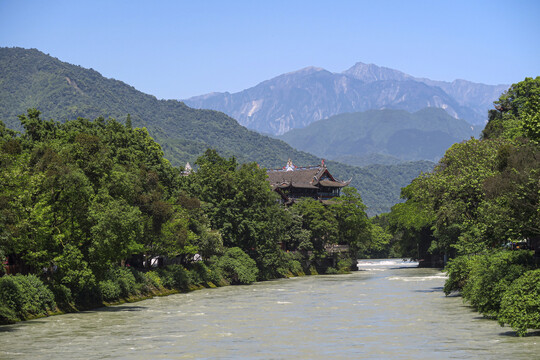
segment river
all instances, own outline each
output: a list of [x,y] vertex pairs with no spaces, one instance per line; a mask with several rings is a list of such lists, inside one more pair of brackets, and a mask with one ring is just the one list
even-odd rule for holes
[[360,271],[349,275],[311,276],[257,283],[249,286],[235,286],[202,290],[92,311],[51,317],[0,327],[0,359],[287,359],[539,359],[540,336],[517,338],[509,327],[502,328],[494,321],[484,319],[461,302],[461,297],[445,297],[441,290],[446,276],[436,269],[419,269],[397,260],[372,260],[359,262]]

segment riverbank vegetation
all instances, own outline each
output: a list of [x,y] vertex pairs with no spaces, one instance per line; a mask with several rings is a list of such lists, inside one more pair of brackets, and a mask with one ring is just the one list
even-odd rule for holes
[[[497,319],[502,324],[509,324],[522,336],[527,330],[540,328],[539,314],[540,294],[538,282],[532,283],[538,276],[540,249],[540,76],[535,79],[529,78],[512,86],[494,103],[495,108],[489,111],[489,120],[480,140],[472,139],[452,146],[431,173],[423,174],[402,190],[403,203],[395,205],[390,213],[383,217],[396,238],[402,255],[420,259],[425,266],[443,266],[444,259],[453,258],[447,266],[449,277],[445,286],[446,294],[458,289],[469,304],[486,316]],[[537,249],[535,257],[529,248]]]
[[280,205],[266,178],[266,171],[254,163],[239,164],[234,157],[224,159],[214,150],[209,150],[196,161],[196,172],[173,167],[164,157],[161,147],[150,136],[145,128],[132,128],[130,117],[124,125],[113,119],[86,120],[81,118],[63,123],[41,119],[39,111],[32,109],[18,117],[24,130],[22,134],[8,129],[0,122],[0,257],[0,322],[6,323],[62,311],[72,311],[178,291],[187,291],[201,287],[251,283],[255,281],[315,273],[343,273],[355,268],[355,258],[382,248],[386,240],[367,217],[360,195],[354,188],[347,188],[342,196],[326,207],[314,200],[300,201],[288,209]]

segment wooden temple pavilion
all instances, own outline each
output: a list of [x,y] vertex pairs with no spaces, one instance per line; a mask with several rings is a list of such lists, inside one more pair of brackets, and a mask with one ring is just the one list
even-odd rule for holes
[[341,188],[349,185],[351,180],[347,181],[341,181],[334,178],[328,170],[323,159],[320,165],[304,167],[298,167],[294,165],[290,158],[285,166],[280,169],[267,170],[268,180],[273,190],[277,192],[281,195],[282,200],[281,202],[288,205],[293,203],[296,199],[308,197],[325,202],[340,195]]

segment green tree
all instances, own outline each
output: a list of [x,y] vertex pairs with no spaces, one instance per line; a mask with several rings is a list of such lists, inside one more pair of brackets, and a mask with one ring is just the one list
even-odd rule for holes
[[127,114],[125,125],[127,129],[132,129],[132,122],[130,114]]
[[[472,139],[465,142],[453,145],[446,153],[432,173],[423,175],[414,180],[408,187],[404,188],[402,194],[407,200],[405,205],[399,204],[394,207],[395,211],[392,217],[395,228],[414,230],[406,239],[416,238],[424,241],[421,247],[419,242],[416,248],[425,248],[425,240],[429,241],[428,231],[433,230],[433,238],[427,250],[428,253],[437,253],[453,255],[456,248],[459,253],[473,253],[494,245],[493,240],[484,235],[478,227],[479,209],[485,198],[484,182],[497,173],[497,150],[504,142],[491,140],[485,141]],[[421,249],[420,253],[424,253],[425,249]],[[418,236],[413,236],[415,230]],[[403,220],[398,218],[405,215]]]
[[27,140],[34,142],[40,142],[52,138],[56,135],[58,124],[52,120],[46,121],[42,120],[40,117],[41,112],[36,109],[28,109],[27,114],[19,115],[19,119],[25,130],[23,137],[26,141]]
[[527,137],[533,141],[538,142],[539,129],[540,97],[540,77],[533,78],[526,78],[522,81],[513,85],[494,102],[495,109],[489,111],[488,118],[488,123],[482,133],[483,139],[490,139],[502,137],[511,140],[515,140],[521,137]]
[[365,254],[372,258],[376,257],[379,258],[393,257],[395,254],[391,252],[390,245],[393,236],[378,224],[372,224],[370,231],[369,238],[369,242],[367,250]]
[[389,228],[399,239],[399,253],[404,257],[409,257],[415,259],[422,259],[432,252],[431,244],[434,240],[432,227],[435,220],[435,214],[428,204],[424,202],[422,197],[414,195],[418,182],[422,182],[422,178],[418,178],[410,185],[402,190],[402,196],[407,198],[407,202],[394,205],[391,212],[388,217],[389,224]]
[[498,314],[503,296],[508,287],[525,272],[535,267],[531,251],[507,251],[503,250],[484,254],[475,258],[470,267],[467,280],[462,291],[463,297],[477,310],[487,316],[496,318]]
[[540,236],[540,153],[537,145],[529,143],[520,146],[508,145],[499,149],[498,160],[499,172],[484,182],[484,190],[486,194],[486,200],[481,205],[483,217],[479,221],[485,229],[485,236],[502,241],[532,238]]
[[363,203],[360,195],[356,189],[352,187],[347,187],[343,189],[343,195],[334,199],[330,207],[337,221],[338,235],[338,243],[348,245],[351,257],[355,259],[363,252],[368,250],[371,231],[371,224],[365,211],[366,207]]
[[321,202],[310,198],[305,198],[293,205],[292,209],[293,213],[297,214],[301,217],[303,229],[308,231],[309,235],[309,242],[304,241],[299,249],[305,252],[312,251],[314,259],[320,259],[326,257],[326,246],[338,243],[338,222],[328,207],[324,206]]
[[215,150],[208,150],[205,155],[199,158],[196,163],[199,167],[195,174],[190,175],[190,191],[203,202],[203,206],[210,220],[212,228],[217,229],[221,232],[225,246],[230,247],[237,246],[249,253],[253,253],[258,245],[265,237],[268,209],[277,207],[276,198],[266,180],[266,173],[263,169],[259,169],[254,163],[238,166],[234,158],[226,159],[220,157]]
[[118,264],[133,254],[140,253],[143,249],[141,242],[143,230],[141,220],[141,214],[140,210],[126,203],[126,201],[121,199],[117,200],[102,192],[95,197],[89,209],[89,216],[93,224],[90,231],[92,237],[88,250],[89,258],[92,263],[92,267],[98,271],[109,268],[113,264]]

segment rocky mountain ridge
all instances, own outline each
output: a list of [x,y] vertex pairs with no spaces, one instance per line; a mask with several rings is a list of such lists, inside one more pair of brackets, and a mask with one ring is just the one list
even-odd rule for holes
[[399,109],[414,112],[427,107],[442,108],[453,117],[463,119],[472,124],[479,125],[485,122],[487,111],[508,85],[493,85],[478,84],[463,80],[457,80],[452,83],[421,78],[416,78],[400,71],[371,64],[358,63],[341,73],[333,73],[321,68],[309,67],[281,75],[269,80],[264,81],[251,88],[235,93],[212,93],[185,99],[184,102],[191,107],[210,109],[221,111],[238,120],[240,124],[262,133],[281,135],[292,129],[302,128],[316,121],[342,113],[364,111],[374,109]]

